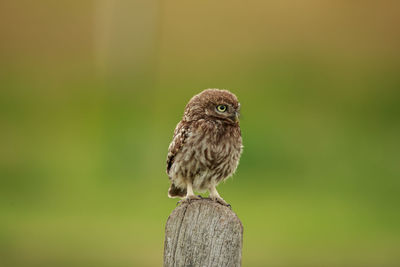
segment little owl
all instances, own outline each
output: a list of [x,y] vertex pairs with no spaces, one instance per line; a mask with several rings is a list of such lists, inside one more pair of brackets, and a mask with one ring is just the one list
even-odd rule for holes
[[241,133],[239,125],[239,116],[240,104],[235,95],[226,90],[212,89],[207,89],[192,98],[186,106],[182,120],[177,125],[175,129],[173,139],[168,149],[167,164],[167,173],[171,182],[168,194],[169,198],[180,197],[184,201],[188,201],[202,198],[195,195],[193,191],[203,192],[207,190],[209,191],[211,199],[224,205],[228,205],[218,193],[216,187],[220,182],[225,180],[233,174],[237,168],[242,150],[242,142]]

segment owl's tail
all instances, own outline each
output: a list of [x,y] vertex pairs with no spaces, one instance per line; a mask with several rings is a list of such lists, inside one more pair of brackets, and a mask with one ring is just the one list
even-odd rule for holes
[[171,198],[181,197],[181,198],[186,196],[187,191],[186,188],[184,189],[176,187],[174,183],[171,183],[171,185],[168,191],[168,196]]

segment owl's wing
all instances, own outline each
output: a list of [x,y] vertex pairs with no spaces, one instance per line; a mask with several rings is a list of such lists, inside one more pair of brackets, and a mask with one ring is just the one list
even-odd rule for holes
[[170,145],[168,150],[167,163],[167,167],[166,171],[168,175],[174,162],[175,157],[180,150],[181,150],[184,143],[188,135],[189,126],[185,123],[181,121],[180,121],[176,127],[174,133],[173,139]]

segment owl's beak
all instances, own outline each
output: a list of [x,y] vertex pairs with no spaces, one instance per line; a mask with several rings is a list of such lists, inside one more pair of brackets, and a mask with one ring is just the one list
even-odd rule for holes
[[236,111],[234,115],[230,117],[231,120],[236,123],[239,122],[239,113],[237,112]]

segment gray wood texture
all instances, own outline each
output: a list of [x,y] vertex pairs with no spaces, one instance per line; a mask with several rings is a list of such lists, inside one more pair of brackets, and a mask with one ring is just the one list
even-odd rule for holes
[[172,211],[167,221],[165,231],[164,254],[164,267],[177,266],[241,266],[241,256],[243,237],[243,227],[241,222],[235,213],[229,208],[206,198],[201,200],[194,200],[189,203],[183,203]]

